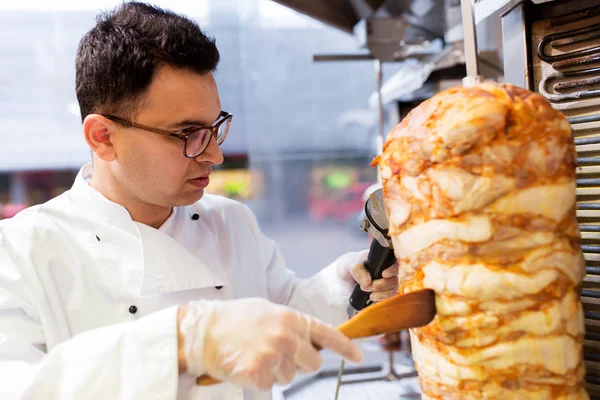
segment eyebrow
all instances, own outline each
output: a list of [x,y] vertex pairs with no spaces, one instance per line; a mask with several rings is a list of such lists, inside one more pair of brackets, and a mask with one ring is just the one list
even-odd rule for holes
[[207,123],[204,121],[192,120],[184,120],[172,124],[167,127],[170,129],[174,129],[187,127],[196,126],[210,126],[211,124],[212,123]]
[[197,120],[185,120],[177,122],[174,123],[168,126],[169,129],[174,129],[187,127],[198,126],[211,126],[218,121],[221,116],[221,111],[220,113],[214,121],[210,122],[203,121]]

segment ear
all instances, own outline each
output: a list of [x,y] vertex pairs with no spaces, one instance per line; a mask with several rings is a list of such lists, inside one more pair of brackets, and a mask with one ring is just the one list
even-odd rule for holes
[[98,114],[90,114],[85,117],[83,124],[84,137],[93,153],[101,159],[107,161],[113,161],[116,157],[116,152],[113,141],[111,137],[111,133],[114,129],[112,121]]

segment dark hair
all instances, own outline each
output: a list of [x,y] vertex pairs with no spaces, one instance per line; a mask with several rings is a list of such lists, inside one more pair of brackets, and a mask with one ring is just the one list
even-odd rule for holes
[[76,59],[76,93],[80,108],[82,120],[91,113],[121,113],[132,114],[141,106],[144,94],[151,82],[156,69],[164,65],[188,69],[201,74],[215,71],[220,58],[214,39],[207,36],[194,21],[169,11],[148,4],[136,2],[126,2],[110,12],[100,14],[97,18],[97,23],[81,40],[78,47]]

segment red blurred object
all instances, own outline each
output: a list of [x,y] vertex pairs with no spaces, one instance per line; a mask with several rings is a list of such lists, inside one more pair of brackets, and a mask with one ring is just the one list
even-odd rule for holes
[[24,204],[12,204],[10,203],[5,205],[0,208],[0,219],[11,218],[21,211],[28,207]]
[[323,198],[311,198],[309,201],[309,208],[312,218],[318,221],[329,219],[344,222],[362,212],[364,208],[363,194],[366,189],[370,186],[371,182],[359,182],[351,184],[345,188],[335,192],[331,196]]

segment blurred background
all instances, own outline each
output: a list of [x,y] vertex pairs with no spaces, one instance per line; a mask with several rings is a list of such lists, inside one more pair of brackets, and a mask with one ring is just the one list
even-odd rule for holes
[[[224,109],[234,114],[232,130],[223,146],[225,162],[212,176],[208,191],[237,199],[249,205],[256,213],[265,232],[279,243],[290,265],[302,276],[308,276],[345,251],[362,249],[368,245],[358,226],[358,216],[363,207],[362,194],[365,188],[375,181],[375,170],[369,165],[376,152],[377,111],[369,106],[368,99],[377,86],[372,62],[314,63],[312,54],[329,51],[356,52],[354,37],[270,0],[202,0],[190,1],[158,0],[153,3],[193,17],[216,41],[222,57],[216,76]],[[45,1],[23,0],[18,2],[0,1],[0,218],[10,217],[25,207],[46,201],[68,189],[82,164],[90,161],[90,153],[83,138],[74,85],[74,60],[79,38],[94,25],[95,14],[118,5],[117,0]],[[399,120],[394,111],[386,114],[386,126],[391,127]]]

